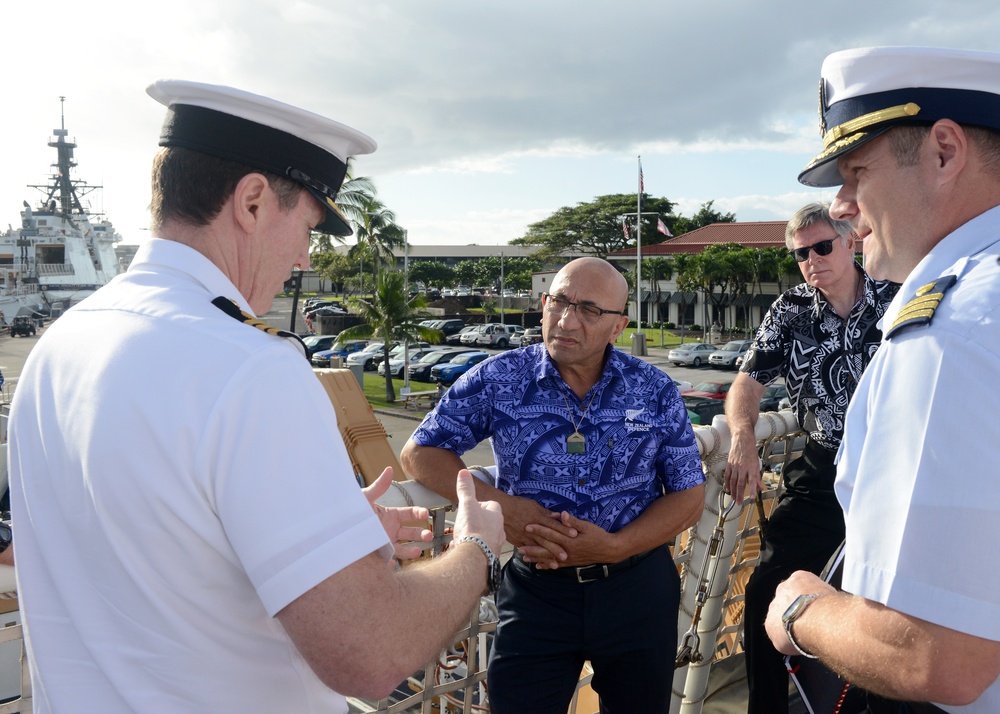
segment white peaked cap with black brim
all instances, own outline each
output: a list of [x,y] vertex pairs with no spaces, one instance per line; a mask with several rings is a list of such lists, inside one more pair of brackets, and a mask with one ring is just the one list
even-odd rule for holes
[[168,108],[158,145],[187,148],[283,177],[301,184],[326,208],[326,218],[315,230],[339,236],[351,235],[352,229],[334,201],[345,177],[349,157],[374,152],[377,146],[370,137],[352,128],[314,113],[268,98],[230,87],[179,80],[159,80],[145,90],[153,98]]
[[819,110],[824,149],[803,170],[797,179],[805,185],[820,187],[838,186],[844,182],[836,165],[839,158],[899,125],[929,125],[941,119],[950,119],[959,124],[1000,130],[1000,53],[921,47],[875,47],[845,50],[831,54],[824,60],[821,71]]

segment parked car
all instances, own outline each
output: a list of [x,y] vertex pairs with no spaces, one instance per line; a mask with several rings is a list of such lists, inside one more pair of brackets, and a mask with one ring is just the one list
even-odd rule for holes
[[706,343],[691,343],[672,349],[668,354],[668,360],[676,366],[682,366],[689,365],[695,367],[699,367],[703,364],[707,364],[709,357],[717,348],[710,344]]
[[736,359],[746,354],[751,345],[751,340],[736,340],[728,342],[720,349],[712,353],[709,357],[709,363],[713,368],[720,369],[736,369]]
[[504,325],[497,323],[492,323],[484,326],[482,330],[477,334],[476,344],[480,346],[487,346],[502,349],[507,348],[513,335],[519,332],[523,332],[524,328],[519,325]]
[[702,382],[695,385],[693,389],[682,393],[682,396],[690,396],[708,398],[720,400],[725,399],[731,386],[731,382]]
[[447,320],[443,320],[440,325],[436,325],[435,328],[443,332],[446,338],[451,335],[458,333],[465,328],[465,324],[463,320],[459,319],[449,319]]
[[761,399],[759,408],[761,412],[770,411],[775,411],[779,410],[781,401],[787,398],[787,391],[784,385],[771,385],[766,388],[764,394]]
[[462,344],[462,336],[471,332],[476,332],[483,326],[479,325],[469,325],[462,328],[457,332],[446,336],[445,343],[449,345],[458,345]]
[[[404,364],[404,358],[401,351],[398,356],[390,358],[389,365],[390,375],[394,378],[403,378],[403,371],[406,366],[416,364],[425,356],[434,350],[427,348],[421,349],[411,346],[409,354],[409,361]],[[385,376],[385,362],[378,365],[377,370],[379,375]]]
[[328,306],[314,309],[306,313],[304,318],[306,323],[310,330],[314,330],[314,324],[319,317],[341,315],[346,315],[348,311],[338,307]]
[[510,347],[520,347],[542,342],[542,333],[540,327],[527,328],[523,333],[516,333],[510,337]]
[[[389,359],[391,360],[403,357],[404,349],[404,344],[400,342],[393,342],[392,346],[389,352]],[[410,342],[408,346],[411,354],[417,350],[429,348],[431,344],[424,342]],[[381,364],[384,358],[382,351],[378,351],[372,358],[376,368]]]
[[14,317],[9,328],[9,333],[12,338],[18,335],[24,336],[36,335],[36,327],[35,322],[29,317],[23,316]]
[[476,351],[472,349],[458,348],[448,348],[441,350],[436,350],[429,353],[422,358],[416,363],[408,366],[407,371],[411,381],[432,382],[430,374],[432,367],[443,362],[449,361],[459,355]]
[[710,425],[714,417],[719,414],[724,414],[725,408],[725,402],[722,400],[687,395],[682,397],[690,419],[693,425]]
[[431,369],[431,380],[447,386],[453,384],[460,376],[468,371],[475,365],[487,359],[490,355],[485,352],[473,352],[461,354],[449,361],[435,365]]
[[693,390],[693,386],[692,383],[684,380],[678,380],[674,378],[671,378],[675,385],[675,386],[679,393],[682,393]]
[[383,343],[379,342],[370,342],[364,349],[348,354],[344,362],[345,366],[350,366],[356,364],[362,364],[364,371],[374,371],[376,367],[374,357],[383,351]]
[[477,343],[479,334],[487,326],[483,325],[475,325],[476,329],[466,333],[461,336],[461,343],[463,346],[470,345],[476,345]]
[[330,349],[336,342],[340,335],[319,335],[313,334],[302,337],[307,349],[307,357],[311,358],[316,352]]
[[349,355],[362,350],[368,345],[369,340],[350,340],[345,342],[335,342],[331,349],[316,352],[312,355],[311,362],[314,367],[329,367],[331,358],[335,356],[345,360]]

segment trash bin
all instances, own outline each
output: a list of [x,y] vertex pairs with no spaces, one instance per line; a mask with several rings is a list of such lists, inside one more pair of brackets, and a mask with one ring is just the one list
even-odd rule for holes
[[364,384],[364,367],[363,363],[361,364],[350,364],[347,366],[356,378],[363,392]]
[[632,335],[631,355],[636,356],[647,356],[647,350],[646,337],[644,333],[637,332]]

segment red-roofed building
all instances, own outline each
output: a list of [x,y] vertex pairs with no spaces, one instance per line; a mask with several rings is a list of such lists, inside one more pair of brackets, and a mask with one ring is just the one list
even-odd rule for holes
[[[746,330],[754,328],[779,293],[779,286],[772,283],[761,286],[763,293],[754,295],[719,296],[716,305],[704,304],[703,296],[697,293],[678,292],[674,280],[660,281],[658,286],[653,286],[648,278],[643,280],[642,300],[644,326],[662,320],[681,325],[697,324],[705,326],[720,322],[728,326],[738,326]],[[785,248],[785,232],[787,221],[714,223],[657,244],[641,245],[641,257],[645,259],[682,254],[701,254],[709,245],[734,244],[749,248]],[[634,270],[637,249],[629,248],[608,254],[608,260],[620,264],[623,269]],[[633,299],[631,309],[635,320]],[[780,287],[788,290],[789,283]],[[727,314],[720,314],[720,308]]]
[[[653,257],[680,253],[699,254],[709,245],[728,243],[735,243],[745,247],[764,248],[785,246],[785,232],[787,221],[771,221],[767,222],[748,222],[714,223],[657,244],[643,245],[640,252],[643,257]],[[630,257],[634,261],[636,254],[635,247],[612,252],[607,259],[613,261],[620,261]]]

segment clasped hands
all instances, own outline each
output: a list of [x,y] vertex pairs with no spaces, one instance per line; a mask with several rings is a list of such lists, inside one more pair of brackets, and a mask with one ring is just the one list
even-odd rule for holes
[[594,563],[613,562],[617,560],[614,551],[614,535],[594,524],[575,517],[565,511],[557,512],[549,511],[531,499],[515,498],[504,504],[505,523],[508,539],[518,548],[524,562],[534,564],[537,569],[553,569],[589,565]]

